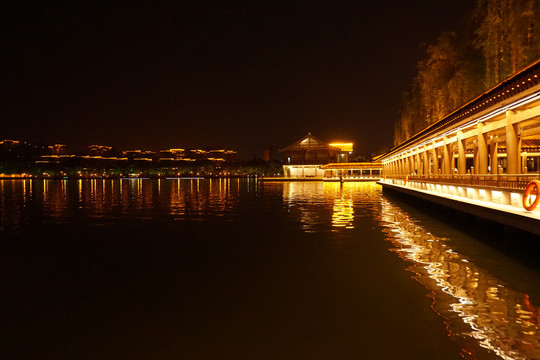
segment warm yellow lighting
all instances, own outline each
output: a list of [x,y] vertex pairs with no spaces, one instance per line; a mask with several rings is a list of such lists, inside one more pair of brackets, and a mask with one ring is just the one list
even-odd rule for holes
[[19,144],[19,141],[14,140],[10,140],[6,139],[2,141],[0,141],[0,144],[5,144],[3,143],[12,144]]
[[353,143],[330,143],[329,145],[340,149],[340,151],[351,152],[353,151]]
[[352,199],[343,199],[336,198],[334,202],[332,217],[332,223],[333,227],[343,227],[349,229],[354,228],[353,224],[354,216],[354,212],[353,203]]
[[[417,280],[429,290],[437,311],[456,316],[448,316],[447,330],[455,336],[467,336],[481,340],[481,346],[494,352],[504,359],[529,358],[537,358],[539,341],[535,336],[538,332],[537,317],[539,309],[526,294],[508,287],[499,279],[474,264],[452,248],[446,239],[433,235],[398,207],[383,199],[381,215],[381,225],[386,228],[387,239],[393,244],[391,251],[395,251],[406,263],[407,268]],[[418,273],[426,274],[419,278]]]
[[0,173],[0,178],[30,178],[33,176],[30,174],[23,173],[19,174],[6,174]]

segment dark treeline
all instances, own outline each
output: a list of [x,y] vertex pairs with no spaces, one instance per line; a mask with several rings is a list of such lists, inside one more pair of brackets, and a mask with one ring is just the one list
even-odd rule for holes
[[413,80],[409,91],[404,94],[402,100],[401,116],[394,129],[394,145],[398,145],[427,126],[440,120],[453,111],[540,57],[540,0],[477,0],[475,8],[461,27],[453,32],[446,32],[440,35],[434,44],[427,46],[424,56],[417,65],[417,75]]
[[104,178],[113,178],[134,176],[139,177],[154,177],[158,178],[182,176],[229,177],[242,177],[250,175],[265,176],[278,176],[282,174],[282,163],[276,160],[265,161],[261,159],[243,160],[222,163],[206,160],[200,160],[169,166],[153,162],[144,162],[128,161],[123,163],[101,160],[78,158],[64,160],[61,164],[53,163],[37,163],[21,159],[14,161],[0,161],[0,173],[8,176],[12,174],[18,175],[25,174],[37,178],[91,178],[95,177]]

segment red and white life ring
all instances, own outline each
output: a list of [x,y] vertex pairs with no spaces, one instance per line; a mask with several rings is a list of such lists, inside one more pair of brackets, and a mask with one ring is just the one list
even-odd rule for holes
[[539,205],[540,201],[540,181],[536,180],[532,180],[527,186],[524,192],[523,197],[523,207],[528,211],[532,211]]

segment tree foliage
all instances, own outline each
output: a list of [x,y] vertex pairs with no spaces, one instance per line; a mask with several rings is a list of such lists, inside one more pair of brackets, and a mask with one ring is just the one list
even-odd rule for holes
[[481,51],[485,61],[485,77],[484,82],[486,88],[492,87],[507,77],[525,66],[537,58],[540,52],[540,0],[478,0],[476,12],[481,23],[475,33],[474,45]]
[[399,144],[427,126],[440,120],[482,92],[497,84],[513,73],[540,57],[540,0],[477,0],[476,8],[470,16],[472,27],[452,32],[445,32],[438,37],[435,43],[427,46],[424,56],[418,63],[416,76],[413,80],[409,91],[405,93],[402,99],[401,116],[394,129],[394,145]]

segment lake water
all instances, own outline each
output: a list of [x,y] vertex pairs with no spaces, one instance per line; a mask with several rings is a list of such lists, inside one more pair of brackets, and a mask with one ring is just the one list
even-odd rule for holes
[[424,359],[540,359],[540,254],[535,246],[508,255],[508,249],[525,245],[478,239],[385,194],[376,183],[345,183],[299,182],[263,183],[244,179],[200,180],[194,179],[140,180],[0,180],[0,359]]

